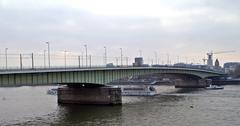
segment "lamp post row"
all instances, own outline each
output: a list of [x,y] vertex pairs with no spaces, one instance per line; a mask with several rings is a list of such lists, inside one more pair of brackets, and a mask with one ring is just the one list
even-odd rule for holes
[[[50,69],[51,67],[50,46],[50,42],[46,42],[47,46],[47,50],[44,50],[44,68],[46,68],[47,66],[47,62],[46,53],[48,53],[48,66]],[[87,45],[84,45],[85,49],[86,59],[86,66],[84,67],[91,67],[92,63],[92,59],[91,54],[88,58],[88,50]],[[5,68],[7,71],[8,67],[8,48],[5,48]],[[104,46],[104,55],[103,62],[104,60],[104,65],[107,66],[107,48],[108,47]],[[83,67],[84,58],[83,58],[84,53],[82,51],[82,57],[80,56],[78,56],[79,65],[79,69],[81,67],[81,63]],[[123,65],[123,50],[122,48],[118,48],[120,49],[120,61],[122,67]],[[65,49],[64,54],[64,65],[66,69],[67,63],[67,52]],[[154,52],[155,58],[155,63],[158,64],[159,64],[159,61],[157,52],[156,51]],[[166,54],[167,58],[167,64],[170,65],[171,63],[169,54],[168,53]],[[22,54],[20,54],[20,69],[24,68],[23,67],[22,62]],[[32,68],[34,68],[34,57],[32,52],[31,56],[32,60]],[[142,56],[142,50],[139,50],[139,54],[141,58]],[[181,57],[177,56],[177,62],[180,62],[180,58]],[[126,57],[126,64],[128,67],[128,57]],[[118,58],[116,58],[116,64],[118,67],[118,62],[119,62]],[[186,64],[188,60],[186,56]],[[154,65],[153,61],[154,62],[152,58],[152,65],[153,63]],[[88,62],[89,59],[89,64]]]
[[[47,46],[47,50],[44,50],[44,68],[46,68],[46,63],[47,65],[46,60],[47,62],[46,57],[46,51],[48,54],[48,67],[51,68],[51,64],[50,49],[50,42],[46,42]],[[5,68],[7,71],[8,67],[8,48],[5,48]],[[104,47],[104,62],[106,66],[107,64],[107,49],[105,45]],[[86,59],[86,68],[88,65],[88,52],[87,45],[84,45],[85,49]],[[64,54],[64,63],[66,69],[66,61],[67,63],[66,55],[67,51],[65,49]],[[20,54],[20,67],[22,70],[22,54]],[[122,60],[123,55],[122,54],[122,48],[120,48],[121,52],[121,67],[123,63]],[[34,63],[33,62],[33,53],[32,56],[32,68]],[[80,57],[78,57],[79,61],[79,68],[80,66]],[[90,66],[91,64],[91,55],[90,57]],[[83,64],[83,56],[82,58],[82,66]]]
[[[47,61],[48,61],[48,68],[51,68],[51,63],[50,46],[50,42],[46,42],[47,46],[47,50],[44,50],[44,68],[46,68],[47,66]],[[88,50],[87,45],[84,45],[85,49],[86,59],[86,68],[87,66],[92,64],[91,61],[91,56],[89,57],[90,63],[89,65],[88,62]],[[8,67],[8,48],[5,48],[5,68],[7,71]],[[107,48],[108,47],[104,46],[104,63],[106,67],[107,65]],[[124,49],[120,48],[120,61],[122,67],[123,65],[123,50]],[[65,49],[64,54],[64,64],[66,68],[67,63],[67,59],[66,56],[67,58],[66,54],[67,52]],[[20,54],[20,68],[22,69],[23,65],[22,67],[22,54]],[[83,64],[83,56],[81,58],[80,55],[78,58],[79,62],[79,68],[80,66],[80,60],[82,60],[82,66]],[[34,66],[33,59],[33,53],[32,56],[32,67],[34,67],[33,64]],[[46,52],[48,55],[48,60],[47,60],[46,56]],[[140,56],[142,55],[141,52],[142,53],[140,50]],[[128,63],[128,61],[126,61],[127,65]],[[83,52],[81,53],[83,54]],[[126,59],[128,60],[128,58]]]

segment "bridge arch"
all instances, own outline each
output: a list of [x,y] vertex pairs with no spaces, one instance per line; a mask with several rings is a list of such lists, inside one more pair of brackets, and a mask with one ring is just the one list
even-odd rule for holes
[[116,80],[127,77],[132,76],[151,75],[149,74],[168,74],[181,75],[195,78],[200,80],[201,79],[207,78],[210,77],[219,76],[218,74],[205,71],[200,71],[193,69],[185,70],[187,69],[167,69],[169,68],[164,69],[160,69],[156,68],[147,69],[137,68],[139,69],[135,69],[127,70],[127,71],[123,69],[124,70],[118,70],[115,74],[120,75],[124,75],[122,76],[117,76],[113,75],[113,78],[111,79],[107,78],[106,81],[106,83],[109,83],[115,80]]

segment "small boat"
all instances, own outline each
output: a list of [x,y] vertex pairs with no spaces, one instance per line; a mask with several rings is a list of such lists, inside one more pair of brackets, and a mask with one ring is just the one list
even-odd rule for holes
[[212,90],[220,90],[224,89],[224,87],[215,85],[208,85],[210,86],[205,88],[207,89]]
[[52,88],[54,89],[49,89],[47,92],[48,95],[57,95],[57,93],[58,89],[56,88]]

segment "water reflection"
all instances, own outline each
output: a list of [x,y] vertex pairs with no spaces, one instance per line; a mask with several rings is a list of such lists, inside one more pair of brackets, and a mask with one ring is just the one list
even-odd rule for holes
[[177,92],[174,93],[196,93],[202,91],[204,91],[204,89],[200,88],[184,88],[186,89],[182,88],[181,90],[181,88],[175,91]]
[[118,122],[118,118],[121,117],[122,111],[122,106],[107,106],[81,105],[59,105],[58,110],[57,117],[58,115],[58,121],[53,124],[58,125],[101,125],[112,124],[112,123],[116,124],[120,124],[120,122]]
[[[61,125],[59,126],[68,125],[84,125],[82,126],[91,125],[100,125],[104,126],[109,125],[109,126],[118,125],[134,125],[139,123],[139,120],[136,118],[151,118],[151,116],[156,114],[160,116],[161,113],[169,111],[169,107],[175,107],[177,102],[181,100],[184,100],[184,96],[170,96],[172,97],[159,95],[158,96],[152,97],[149,96],[145,97],[139,97],[133,96],[127,97],[123,97],[124,102],[122,106],[92,106],[94,105],[89,106],[83,105],[85,106],[79,105],[59,105],[57,116],[58,120],[56,121],[55,119],[54,125]],[[140,121],[144,121],[146,119],[144,119]]]

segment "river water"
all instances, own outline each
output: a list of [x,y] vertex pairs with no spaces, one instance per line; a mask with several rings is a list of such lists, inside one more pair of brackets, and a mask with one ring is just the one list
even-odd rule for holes
[[123,97],[123,106],[94,106],[66,105],[59,105],[57,102],[57,97],[53,95],[47,95],[46,93],[48,89],[54,88],[54,86],[40,86],[36,87],[24,87],[4,88],[0,88],[0,126],[10,125],[25,126],[29,125],[44,126],[96,126],[94,125],[101,126],[240,126],[240,86],[225,86],[225,90],[184,89],[186,90],[175,89],[167,90],[172,87],[163,86],[159,88],[164,90],[161,95],[144,97]]

